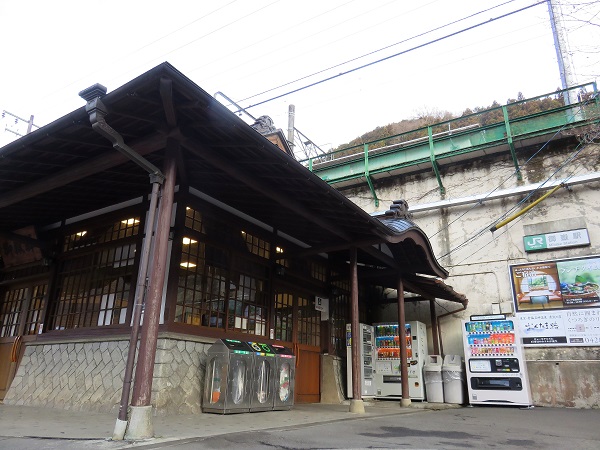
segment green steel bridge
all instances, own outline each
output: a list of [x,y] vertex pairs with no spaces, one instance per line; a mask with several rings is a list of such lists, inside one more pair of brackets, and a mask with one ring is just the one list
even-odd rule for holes
[[435,173],[441,193],[445,192],[439,166],[458,163],[496,153],[510,153],[518,178],[521,179],[517,151],[522,148],[538,145],[559,137],[564,131],[600,123],[600,100],[595,82],[535,97],[514,102],[407,132],[368,142],[300,161],[321,178],[338,189],[364,184],[368,185],[377,207],[379,203],[373,182],[384,178],[431,169]]

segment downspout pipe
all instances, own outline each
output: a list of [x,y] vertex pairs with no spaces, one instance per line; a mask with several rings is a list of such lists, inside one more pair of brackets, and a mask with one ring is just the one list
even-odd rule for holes
[[85,109],[88,114],[93,130],[95,131],[110,141],[116,149],[145,170],[152,176],[158,177],[160,185],[164,181],[165,177],[159,169],[124,143],[122,136],[106,123],[105,118],[108,112],[106,107],[102,102],[101,98],[106,95],[107,88],[98,83],[78,93],[80,97],[87,101]]
[[113,434],[113,440],[123,440],[127,427],[127,417],[130,391],[140,329],[141,316],[147,287],[148,270],[150,255],[153,239],[153,233],[159,195],[161,186],[164,182],[165,176],[160,170],[124,143],[122,136],[105,122],[107,109],[101,99],[106,94],[107,89],[98,83],[78,93],[87,102],[86,109],[91,123],[92,129],[110,141],[116,149],[149,173],[152,189],[147,217],[145,225],[143,246],[138,273],[132,317],[132,325],[118,416]]

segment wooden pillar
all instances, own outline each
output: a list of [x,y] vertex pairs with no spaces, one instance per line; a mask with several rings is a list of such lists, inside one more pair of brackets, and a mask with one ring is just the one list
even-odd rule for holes
[[397,294],[398,298],[398,329],[400,348],[400,358],[401,380],[402,397],[401,406],[409,406],[411,403],[409,392],[407,357],[406,334],[405,305],[404,298],[403,281],[401,277],[398,280]]
[[351,302],[351,328],[352,380],[352,393],[353,397],[350,403],[350,412],[365,413],[364,404],[362,400],[360,377],[361,370],[360,365],[360,341],[359,318],[358,295],[357,253],[357,249],[355,247],[351,249],[350,262]]
[[176,161],[172,146],[179,145],[175,141],[168,140],[164,170],[165,178],[158,213],[158,219],[150,283],[144,312],[138,360],[136,365],[135,380],[131,404],[135,406],[150,406],[154,366],[164,282],[168,265],[168,244],[170,232],[176,173]]
[[430,306],[430,312],[432,329],[433,351],[434,355],[440,355],[439,350],[439,342],[438,327],[436,311],[435,306],[435,299],[431,299],[433,300],[429,300]]

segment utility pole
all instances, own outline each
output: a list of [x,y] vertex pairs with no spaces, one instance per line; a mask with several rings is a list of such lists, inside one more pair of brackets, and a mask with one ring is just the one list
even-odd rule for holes
[[[32,130],[33,127],[40,128],[32,122],[34,121],[34,115],[31,115],[29,121],[3,109],[2,114],[3,120],[7,116],[12,116],[15,120],[15,124],[21,121],[28,124],[27,129],[25,134],[29,134]],[[5,127],[4,131],[8,131],[20,137],[24,135],[7,127]]]
[[291,104],[290,104],[288,108],[288,135],[287,139],[292,150],[293,152],[294,146],[294,133],[295,111],[295,105]]
[[[562,10],[560,3],[556,0],[547,0],[550,19],[553,35],[555,48],[557,57],[562,85],[562,89],[567,89],[578,84],[577,83],[567,39],[567,34],[564,26]],[[569,104],[578,103],[577,92],[569,91],[564,96],[565,104]]]

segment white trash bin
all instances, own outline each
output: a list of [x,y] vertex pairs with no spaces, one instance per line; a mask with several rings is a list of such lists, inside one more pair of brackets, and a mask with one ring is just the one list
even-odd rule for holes
[[442,368],[442,359],[440,355],[429,355],[424,366],[424,379],[426,391],[426,398],[428,402],[442,403],[444,402]]
[[447,403],[463,404],[465,400],[464,391],[465,378],[463,364],[460,355],[445,355],[442,367],[442,374],[444,389],[444,402]]

